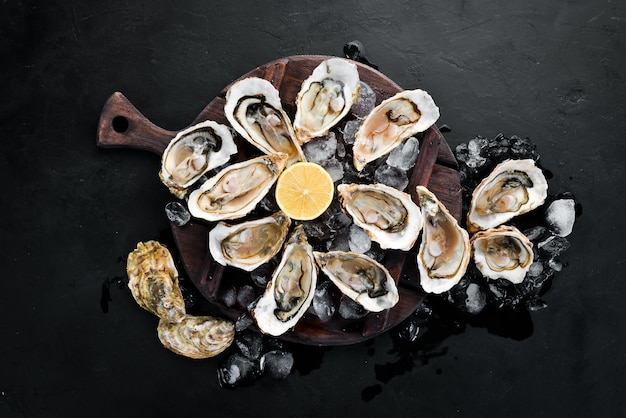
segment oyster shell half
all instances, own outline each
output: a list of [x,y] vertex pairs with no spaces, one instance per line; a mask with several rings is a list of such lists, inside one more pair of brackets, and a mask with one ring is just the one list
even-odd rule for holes
[[469,235],[464,229],[460,227],[457,221],[433,193],[423,186],[417,186],[417,191],[424,221],[422,240],[417,257],[417,262],[420,275],[420,283],[425,292],[432,293],[442,293],[450,289],[457,284],[465,273],[470,259],[470,252]]
[[438,108],[429,94],[421,89],[403,91],[385,100],[375,107],[362,123],[355,135],[355,140],[353,148],[353,165],[359,172],[368,163],[390,152],[404,140],[417,133],[425,131],[436,122],[440,114]]
[[268,261],[279,252],[286,237],[291,221],[283,212],[279,211],[270,216],[256,220],[230,225],[223,222],[218,223],[209,233],[209,249],[214,260],[223,265],[230,265],[247,271],[251,271]]
[[281,261],[267,285],[266,290],[253,309],[252,314],[259,328],[263,333],[278,336],[284,333],[294,326],[307,310],[311,303],[314,295],[317,282],[317,266],[314,259],[312,247],[308,244],[303,226],[299,225],[293,232],[285,246]]
[[346,295],[369,311],[378,312],[391,308],[399,301],[399,295],[395,282],[386,268],[371,258],[363,254],[339,251],[332,251],[327,253],[313,252],[318,265],[334,284]]
[[194,359],[201,359],[213,357],[222,352],[232,344],[235,334],[235,327],[233,322],[227,319],[219,318],[208,316],[197,316],[187,315],[180,323],[172,323],[162,319],[159,322],[157,329],[158,337],[165,347],[175,353]]
[[320,63],[303,83],[296,99],[297,108],[294,123],[295,130],[298,141],[302,144],[307,142],[313,138],[325,135],[328,131],[346,116],[353,104],[357,100],[360,86],[360,81],[357,66],[345,59],[339,58],[331,58]]
[[337,191],[343,208],[353,219],[354,223],[364,229],[374,241],[378,242],[383,249],[397,249],[408,251],[415,244],[423,225],[423,219],[420,209],[411,199],[410,195],[388,186],[381,184],[342,184],[337,186]]
[[287,164],[287,154],[279,153],[280,154],[265,155],[241,162],[227,167],[205,182],[197,189],[190,193],[188,201],[188,207],[192,216],[209,221],[241,218],[254,209],[259,201],[267,194]]
[[494,169],[476,188],[473,193],[467,217],[467,226],[469,231],[473,233],[479,230],[491,228],[503,224],[516,216],[527,212],[543,204],[547,196],[547,181],[540,168],[537,167],[532,159],[524,159],[522,160],[507,160],[497,165]]
[[472,251],[475,264],[481,273],[486,277],[492,279],[505,279],[515,284],[522,282],[533,261],[533,244],[515,227],[504,225],[500,227],[478,232],[471,238]]
[[161,180],[173,194],[180,198],[184,197],[188,188],[207,172],[228,162],[231,156],[237,152],[237,148],[234,142],[231,132],[228,127],[213,121],[204,121],[181,131],[172,139],[162,154],[161,168],[159,174]]
[[178,282],[178,273],[169,250],[157,241],[138,242],[137,248],[128,255],[126,268],[129,280],[128,286],[135,300],[141,307],[167,321],[171,323],[181,322],[186,313],[183,297]]
[[228,89],[224,109],[226,117],[235,130],[250,143],[266,154],[285,153],[289,156],[288,165],[298,161],[307,161],[297,141],[290,119],[283,109],[278,90],[267,80],[255,77],[249,77],[236,82]]

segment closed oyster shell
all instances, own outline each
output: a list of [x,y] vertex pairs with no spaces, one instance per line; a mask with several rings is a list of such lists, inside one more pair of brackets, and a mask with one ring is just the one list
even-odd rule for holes
[[287,164],[287,154],[279,153],[280,154],[265,155],[238,163],[225,168],[216,175],[205,182],[197,189],[190,193],[188,201],[188,207],[192,216],[209,221],[215,221],[240,218],[251,212],[269,191]]
[[404,140],[417,133],[425,131],[436,122],[440,114],[438,108],[429,94],[421,89],[403,91],[385,100],[375,107],[365,119],[356,133],[353,149],[353,165],[360,172],[367,163],[389,153]]
[[226,319],[207,316],[197,316],[187,315],[180,323],[172,323],[162,319],[159,322],[157,329],[158,337],[164,346],[171,351],[180,355],[195,359],[201,359],[213,357],[222,352],[232,344],[235,334],[235,327],[233,322]]
[[302,144],[307,142],[313,138],[325,135],[328,131],[346,116],[353,104],[357,100],[360,86],[360,81],[357,66],[348,60],[340,58],[331,58],[320,63],[303,83],[296,99],[297,108],[294,123],[295,130],[298,141]]
[[420,275],[420,283],[425,292],[432,293],[442,293],[450,289],[459,282],[465,273],[469,262],[471,252],[468,233],[460,227],[457,221],[433,193],[423,186],[417,186],[417,191],[424,221],[422,240],[417,257],[418,268]]
[[475,264],[481,273],[489,279],[505,279],[515,284],[522,283],[533,261],[533,244],[516,227],[503,225],[498,228],[494,228],[476,233],[471,240],[472,252]]
[[186,314],[183,297],[178,282],[178,273],[169,250],[157,241],[138,242],[137,248],[128,255],[127,262],[128,286],[134,298],[139,305],[150,312],[169,322],[176,323],[181,321]]
[[291,221],[283,212],[279,211],[270,216],[255,220],[232,225],[222,222],[218,223],[209,233],[209,249],[214,260],[223,265],[230,265],[247,271],[251,271],[268,261],[280,251],[287,234]]
[[312,247],[308,244],[303,226],[299,225],[293,232],[285,246],[281,261],[267,285],[266,290],[253,309],[252,314],[259,328],[263,333],[278,336],[292,328],[306,312],[312,301],[317,283],[317,266],[314,259]]
[[221,166],[228,162],[231,156],[237,152],[237,148],[235,144],[231,133],[228,127],[213,121],[204,121],[181,131],[172,139],[164,151],[162,157],[159,175],[162,181],[175,196],[183,198],[189,187],[208,171]]

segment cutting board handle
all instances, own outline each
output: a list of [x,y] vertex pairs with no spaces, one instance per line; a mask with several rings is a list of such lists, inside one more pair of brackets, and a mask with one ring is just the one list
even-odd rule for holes
[[97,137],[97,145],[101,147],[110,148],[120,147],[142,149],[161,155],[171,140],[177,133],[166,130],[155,125],[139,112],[121,92],[115,92],[108,98],[103,107],[99,121]]

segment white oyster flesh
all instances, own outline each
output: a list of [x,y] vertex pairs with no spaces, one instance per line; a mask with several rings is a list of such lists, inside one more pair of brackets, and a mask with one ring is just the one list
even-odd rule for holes
[[287,154],[279,153],[280,154],[265,155],[241,162],[227,167],[211,178],[206,181],[197,189],[190,193],[188,201],[188,207],[192,216],[209,221],[215,221],[240,218],[251,212],[269,191],[287,164]]
[[507,160],[497,165],[494,169],[477,187],[473,193],[467,217],[467,225],[470,232],[492,228],[507,222],[514,217],[530,211],[543,204],[547,196],[548,182],[540,169],[531,158],[522,160]]
[[460,227],[457,221],[433,193],[423,186],[418,186],[417,190],[424,221],[422,240],[417,257],[418,268],[420,275],[420,283],[425,292],[432,293],[442,293],[450,289],[458,283],[465,273],[470,259],[470,252],[469,235],[464,229]]
[[365,119],[356,133],[353,149],[353,165],[360,172],[366,164],[389,153],[403,141],[411,136],[426,130],[436,122],[440,114],[438,108],[429,94],[421,89],[402,91],[380,103]]
[[412,200],[409,194],[400,191],[394,188],[381,184],[342,184],[337,186],[338,195],[344,209],[352,218],[355,224],[364,229],[373,241],[378,242],[383,249],[399,249],[405,251],[410,250],[415,243],[423,226],[423,219],[420,209]]
[[294,327],[307,310],[312,302],[317,282],[317,267],[314,259],[312,246],[308,244],[302,225],[298,225],[285,246],[281,260],[268,283],[265,291],[253,309],[252,314],[260,330],[264,333],[276,336],[281,335]]
[[203,174],[228,162],[231,156],[237,152],[237,148],[234,142],[230,129],[226,126],[213,121],[204,121],[179,132],[170,142],[163,153],[159,175],[163,183],[169,188],[172,193],[181,198],[185,195],[187,188],[197,181]]
[[305,161],[304,155],[297,141],[293,127],[289,118],[283,109],[278,90],[267,80],[255,77],[249,77],[236,82],[228,89],[224,109],[225,114],[232,127],[244,138],[253,145],[266,154],[285,153],[289,156],[288,165],[298,161]]
[[363,254],[339,251],[331,251],[326,253],[313,252],[318,265],[334,284],[347,296],[371,312],[378,312],[391,308],[397,304],[399,296],[395,281],[385,267],[371,258]]
[[283,212],[279,211],[270,216],[255,220],[232,225],[220,221],[209,233],[209,250],[214,260],[223,265],[228,265],[250,271],[267,262],[279,252],[286,237],[291,221]]
[[479,232],[471,238],[472,251],[475,264],[481,273],[489,279],[505,279],[517,284],[523,281],[533,261],[533,245],[517,228],[510,226],[503,226]]
[[302,144],[316,137],[323,136],[334,126],[346,116],[358,97],[360,81],[356,64],[341,58],[331,58],[320,63],[303,83],[296,99],[297,108],[294,123],[297,139]]

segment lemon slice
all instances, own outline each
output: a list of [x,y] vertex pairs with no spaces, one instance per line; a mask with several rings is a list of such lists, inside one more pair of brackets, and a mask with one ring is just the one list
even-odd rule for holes
[[334,195],[334,186],[332,178],[326,170],[319,165],[311,162],[298,162],[288,167],[280,176],[277,180],[275,194],[277,204],[290,218],[298,220],[311,220],[316,218],[322,214],[328,207],[331,203]]

